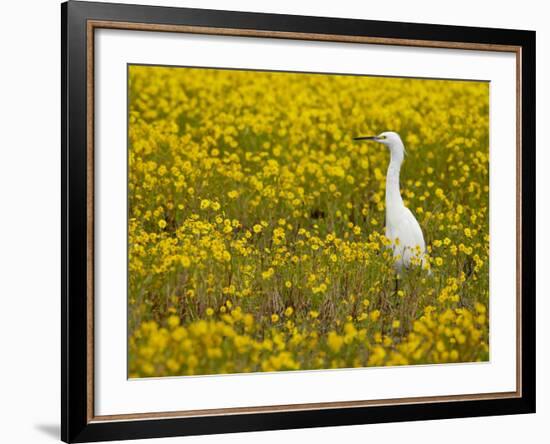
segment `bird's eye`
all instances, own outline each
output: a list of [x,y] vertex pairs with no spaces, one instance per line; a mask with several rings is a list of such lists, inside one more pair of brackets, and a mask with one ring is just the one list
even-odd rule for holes
[[379,136],[378,139],[383,140],[385,140],[387,138],[384,134],[383,136]]

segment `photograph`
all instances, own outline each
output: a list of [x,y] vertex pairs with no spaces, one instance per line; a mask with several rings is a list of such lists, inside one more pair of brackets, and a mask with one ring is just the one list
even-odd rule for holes
[[550,422],[550,321],[550,279],[545,279],[550,243],[550,175],[543,170],[550,162],[549,136],[544,139],[550,111],[550,25],[543,1],[527,0],[508,9],[495,1],[448,4],[436,0],[383,2],[267,0],[32,0],[5,3],[2,27],[2,172],[2,301],[1,444],[95,443],[216,444],[341,444],[354,443],[409,444],[524,443],[528,436],[547,436]]
[[141,378],[397,366],[490,362],[489,317],[489,150],[490,82],[484,79],[404,78],[339,73],[293,72],[136,64],[127,64],[127,293],[127,378]]
[[[519,20],[521,10],[508,22],[470,14],[423,16],[347,15],[346,8],[284,11],[204,9],[177,6],[68,1],[61,5],[61,350],[61,439],[66,442],[86,442],[367,425],[382,424],[460,418],[521,415],[537,411],[536,208],[536,35],[531,20]],[[433,421],[431,426],[451,427],[451,421]],[[460,436],[440,430],[432,436]],[[26,200],[34,211],[35,198]]]

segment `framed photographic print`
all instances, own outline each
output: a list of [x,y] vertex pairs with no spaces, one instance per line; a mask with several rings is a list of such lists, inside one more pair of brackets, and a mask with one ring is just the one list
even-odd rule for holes
[[62,440],[76,442],[524,413],[535,412],[535,32],[525,31],[68,1],[62,5]]

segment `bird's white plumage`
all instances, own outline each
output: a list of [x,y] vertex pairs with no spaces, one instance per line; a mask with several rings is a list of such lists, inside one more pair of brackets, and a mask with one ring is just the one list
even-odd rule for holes
[[421,227],[411,211],[404,204],[401,196],[399,183],[400,169],[404,159],[405,149],[400,136],[394,132],[384,132],[377,136],[357,138],[372,140],[386,145],[390,152],[390,161],[386,177],[386,236],[391,242],[396,269],[400,270],[404,267],[419,265],[427,268],[427,260],[425,252],[425,243]]
[[412,261],[415,257],[419,258],[424,265],[425,259],[425,244],[422,231],[419,224],[410,210],[404,206],[400,210],[394,211],[386,215],[386,237],[392,241],[393,252],[396,259],[396,266],[399,268],[410,266]]

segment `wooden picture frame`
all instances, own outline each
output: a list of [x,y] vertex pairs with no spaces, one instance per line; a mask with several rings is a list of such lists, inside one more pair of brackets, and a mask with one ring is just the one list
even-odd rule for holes
[[[524,31],[312,17],[69,1],[61,6],[62,30],[62,388],[61,434],[64,442],[81,442],[282,429],[526,413],[535,412],[535,32]],[[318,403],[147,413],[95,416],[94,408],[94,31],[105,28],[145,32],[153,31],[247,37],[358,43],[426,48],[442,48],[515,53],[517,63],[517,139],[517,220],[516,258],[517,284],[517,360],[516,364],[517,390],[511,392]]]

